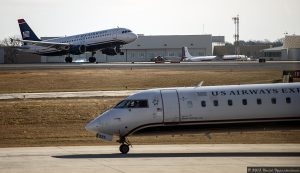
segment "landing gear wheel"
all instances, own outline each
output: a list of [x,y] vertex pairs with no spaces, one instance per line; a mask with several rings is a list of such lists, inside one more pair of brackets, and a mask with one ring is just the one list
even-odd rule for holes
[[116,53],[122,55],[124,55],[124,52],[121,51],[121,47],[122,46],[118,45],[116,47]]
[[72,57],[66,57],[65,60],[66,63],[72,63]]
[[119,148],[120,152],[123,154],[127,154],[129,151],[129,146],[125,144],[121,144]]
[[123,154],[127,154],[129,151],[129,146],[132,146],[129,140],[127,139],[125,138],[127,137],[121,136],[120,135],[120,139],[116,141],[119,142],[121,144],[119,148],[120,152]]
[[94,57],[89,57],[89,62],[92,63],[96,62],[96,58]]

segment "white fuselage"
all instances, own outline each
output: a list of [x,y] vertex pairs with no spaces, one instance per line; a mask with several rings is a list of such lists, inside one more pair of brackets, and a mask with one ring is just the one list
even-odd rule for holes
[[179,88],[166,88],[146,90],[128,97],[113,108],[100,115],[86,126],[87,130],[97,133],[99,137],[107,140],[111,139],[112,135],[118,135],[121,137],[125,137],[142,129],[155,126],[164,126],[173,125],[177,126],[186,125],[238,123],[291,120],[300,120],[300,83],[291,83],[287,84],[283,83],[281,84],[262,84],[240,85],[218,86],[189,87]]
[[224,60],[247,60],[247,57],[244,55],[225,55],[221,58]]
[[[43,42],[58,43],[67,43],[71,45],[84,45],[87,49],[87,51],[99,50],[106,47],[109,47],[109,45],[115,45],[115,44],[119,45],[126,44],[132,42],[137,39],[137,35],[133,33],[128,29],[124,28],[117,28],[113,29],[105,30],[82,34],[71,36],[62,37],[53,39],[43,40]],[[27,44],[29,45],[23,45],[21,48],[22,51],[43,55],[44,54],[48,54],[55,53],[62,50],[59,50],[54,47],[56,46],[50,47],[40,46],[32,44]]]
[[196,62],[207,61],[211,61],[217,58],[215,57],[217,56],[199,56],[197,57],[193,57],[185,58],[184,61],[191,62]]

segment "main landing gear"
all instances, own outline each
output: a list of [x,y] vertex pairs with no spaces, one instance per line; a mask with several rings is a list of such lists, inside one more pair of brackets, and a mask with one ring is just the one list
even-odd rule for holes
[[65,62],[68,63],[72,63],[72,59],[73,61],[72,57],[68,56],[65,58]]
[[89,58],[89,62],[91,63],[95,63],[96,62],[96,58],[93,56],[97,53],[96,52],[92,52],[92,56],[90,57]]
[[122,154],[127,154],[129,151],[129,146],[132,146],[128,140],[124,137],[120,137],[120,140],[117,141],[121,144],[119,148],[119,149]]
[[120,45],[119,45],[117,46],[116,47],[116,52],[120,54],[120,55],[124,55],[124,52],[121,51]]

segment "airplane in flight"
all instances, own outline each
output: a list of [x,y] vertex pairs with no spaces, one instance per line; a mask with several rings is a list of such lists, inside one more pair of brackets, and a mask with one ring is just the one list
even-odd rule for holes
[[192,130],[199,133],[200,129],[211,127],[220,127],[224,130],[223,126],[231,127],[242,127],[243,129],[247,126],[254,128],[259,124],[266,128],[266,123],[271,123],[272,126],[277,123],[296,123],[299,127],[300,115],[300,83],[279,83],[277,84],[257,84],[213,86],[187,87],[153,89],[142,91],[132,95],[119,102],[117,105],[103,113],[87,124],[85,128],[89,131],[96,133],[96,137],[104,140],[111,141],[114,135],[119,137],[118,142],[121,144],[119,148],[121,153],[125,154],[129,152],[129,148],[130,142],[126,139],[130,135],[143,134],[143,132],[152,132],[152,134],[158,135],[164,132],[164,134],[175,134],[177,130],[179,135]]
[[216,56],[194,56],[190,55],[190,54],[187,47],[183,47],[182,50],[182,61],[196,62],[205,61],[211,61],[217,58]]
[[89,57],[89,62],[94,62],[97,60],[94,56],[98,50],[101,50],[103,54],[110,55],[118,55],[116,54],[124,55],[120,48],[122,45],[130,43],[137,39],[137,35],[130,30],[125,28],[117,28],[87,33],[76,35],[57,38],[45,40],[42,40],[36,36],[36,35],[24,19],[19,19],[18,22],[22,36],[22,40],[15,40],[23,43],[23,45],[17,48],[22,51],[45,56],[55,56],[68,55],[65,59],[66,63],[71,63],[73,59],[70,55],[79,55],[87,52],[91,52],[91,57]]

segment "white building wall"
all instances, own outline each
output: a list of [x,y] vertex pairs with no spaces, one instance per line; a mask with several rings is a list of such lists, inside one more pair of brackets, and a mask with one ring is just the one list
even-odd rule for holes
[[[123,49],[124,55],[118,55],[112,56],[104,55],[100,52],[98,52],[95,56],[97,60],[97,62],[146,62],[150,61],[152,57],[162,56],[170,60],[180,60],[182,56],[182,48],[173,49],[175,48],[171,49],[142,49],[144,50],[135,49],[129,50],[131,49]],[[206,49],[202,48],[189,48],[189,52],[194,56],[203,56],[207,54]]]
[[284,61],[288,60],[288,58],[287,49],[282,49],[281,51],[281,55],[280,60]]
[[289,35],[285,36],[283,47],[284,48],[286,49],[286,53],[285,55],[287,60],[295,60],[299,61],[300,59],[300,35]]
[[[67,56],[41,56],[41,63],[64,63],[65,61],[65,57]],[[88,61],[88,57],[92,56],[91,55],[91,53],[85,53],[87,54],[75,55],[71,55],[72,59],[73,57],[73,62],[84,62]]]
[[41,63],[61,63],[65,62],[65,57],[63,56],[41,56]]
[[288,55],[287,59],[290,60],[295,60],[299,61],[300,59],[300,48],[290,48],[292,49],[288,49]]

